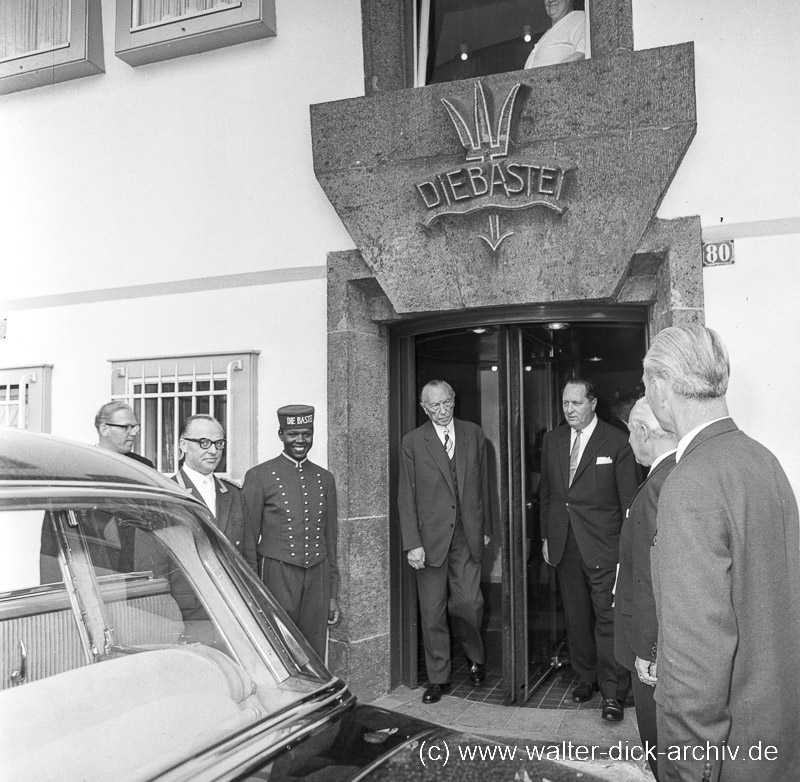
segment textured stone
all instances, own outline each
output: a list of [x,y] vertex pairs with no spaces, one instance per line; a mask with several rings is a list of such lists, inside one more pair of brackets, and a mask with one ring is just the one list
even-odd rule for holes
[[497,106],[519,82],[516,122],[512,124],[510,153],[514,158],[566,160],[575,164],[562,193],[567,209],[562,215],[540,207],[501,212],[502,230],[514,232],[495,255],[477,236],[488,231],[488,212],[443,217],[425,229],[426,210],[414,186],[437,173],[458,168],[466,162],[462,146],[440,99],[445,98],[460,106],[464,117],[471,116],[475,79],[311,107],[316,176],[397,313],[612,298],[695,131],[693,50],[691,43],[641,52],[621,51],[575,64],[490,76],[481,80]]
[[390,658],[389,633],[380,636],[368,638],[356,643],[343,643],[332,639],[329,645],[329,666],[332,672],[340,676],[347,681],[351,689],[360,700],[371,701],[387,693],[389,688],[389,662]]

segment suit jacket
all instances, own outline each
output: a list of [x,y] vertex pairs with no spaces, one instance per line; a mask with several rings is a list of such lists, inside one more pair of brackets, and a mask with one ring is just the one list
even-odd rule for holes
[[[660,629],[657,691],[659,745],[727,745],[731,750],[739,746],[739,759],[715,763],[711,779],[727,782],[781,782],[797,778],[800,758],[800,536],[797,504],[785,474],[773,454],[740,431],[728,417],[705,428],[696,435],[663,485],[659,503],[657,541],[654,550],[654,584]],[[701,778],[705,761],[689,759],[659,762],[659,777],[666,782]],[[759,743],[777,747],[777,757],[759,762],[745,759]]]
[[624,511],[628,507],[637,487],[635,464],[632,451],[624,434],[599,418],[596,427],[586,444],[573,481],[569,487],[570,426],[564,424],[548,432],[543,439],[540,488],[542,537],[548,541],[548,555],[552,564],[558,564],[562,558],[570,522],[584,562],[591,567],[613,568],[618,561],[619,537]]
[[652,583],[650,549],[656,534],[658,501],[663,483],[676,464],[675,453],[671,453],[658,463],[637,491],[626,514],[620,535],[619,568],[615,596],[614,626],[615,630],[615,655],[619,663],[631,671],[635,670],[635,657],[655,661],[657,656],[658,625]]
[[[256,539],[248,510],[244,502],[242,492],[236,485],[215,475],[216,497],[216,511],[215,524],[240,553],[253,570],[257,570],[256,553]],[[204,504],[203,497],[182,469],[172,477],[176,482]]]
[[[432,423],[428,422],[404,436],[402,443],[398,493],[398,503],[404,551],[424,547],[426,555],[426,564],[436,567],[442,564],[447,554],[453,534],[456,515],[455,493],[450,462]],[[482,557],[484,548],[484,535],[491,535],[492,527],[488,469],[485,437],[480,427],[473,423],[453,418],[455,438],[455,463],[462,523],[472,559],[479,562]]]

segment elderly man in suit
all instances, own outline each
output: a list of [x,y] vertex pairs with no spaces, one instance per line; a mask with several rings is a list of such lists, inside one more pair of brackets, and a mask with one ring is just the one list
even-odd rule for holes
[[256,542],[252,523],[240,488],[232,482],[218,477],[214,473],[220,462],[227,443],[222,425],[210,415],[196,414],[183,420],[179,435],[179,446],[182,457],[182,466],[173,478],[176,482],[207,506],[214,518],[215,524],[242,555],[249,565],[256,571]]
[[658,761],[661,782],[708,779],[714,782],[781,782],[798,778],[800,763],[800,539],[797,504],[788,480],[774,454],[739,430],[729,416],[726,400],[729,372],[728,353],[716,332],[699,325],[666,328],[656,336],[643,362],[647,398],[662,427],[678,437],[677,465],[663,485],[659,501],[653,575],[659,626],[658,679],[655,691],[659,745],[667,752]]
[[675,465],[676,440],[673,434],[663,431],[646,399],[640,399],[633,406],[628,417],[629,441],[637,462],[651,470],[637,492],[627,512],[620,536],[619,568],[615,594],[615,654],[617,661],[632,673],[633,693],[638,727],[642,744],[647,748],[649,765],[657,781],[657,748],[656,709],[653,692],[656,682],[658,625],[651,576],[650,552],[656,532],[656,517],[661,487]]
[[542,469],[540,490],[543,555],[548,564],[556,566],[564,606],[571,665],[580,679],[571,696],[575,702],[587,702],[599,687],[602,695],[601,715],[604,720],[618,721],[624,718],[623,704],[629,688],[630,676],[614,657],[613,590],[618,560],[620,532],[624,514],[637,488],[636,469],[632,451],[624,434],[596,416],[597,395],[591,381],[583,379],[567,381],[562,394],[562,405],[566,422],[544,436],[541,458]]
[[481,562],[485,545],[490,541],[491,513],[486,445],[483,432],[476,424],[454,418],[455,392],[449,384],[441,380],[432,380],[422,388],[421,405],[430,421],[403,437],[398,494],[398,501],[403,544],[409,564],[415,569],[429,686],[423,695],[423,703],[436,703],[448,689],[451,675],[451,651],[447,616],[448,612],[459,628],[472,682],[478,686],[485,678],[485,654],[481,630],[484,603],[480,588]]

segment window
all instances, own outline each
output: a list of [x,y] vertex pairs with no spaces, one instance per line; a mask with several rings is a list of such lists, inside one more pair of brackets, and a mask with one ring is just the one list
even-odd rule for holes
[[0,94],[8,93],[104,72],[101,19],[101,0],[1,0],[0,5]]
[[274,0],[117,0],[116,29],[116,54],[123,60],[133,66],[164,60],[253,40],[270,37],[276,35]]
[[211,415],[219,420],[224,427],[228,444],[217,472],[240,480],[256,459],[256,445],[257,351],[232,354],[216,354],[112,361],[112,396],[131,405],[141,425],[134,447],[136,452],[149,458],[162,473],[177,472],[179,455],[178,441],[181,422],[188,416],[201,413]]
[[39,432],[49,432],[51,421],[51,381],[52,365],[35,366],[9,369],[0,369],[0,426],[14,427]]
[[[461,0],[415,0],[416,26],[415,86],[459,80],[522,69],[534,46],[552,24],[542,0],[472,0],[466,3]],[[573,10],[584,11],[584,0],[573,0]]]

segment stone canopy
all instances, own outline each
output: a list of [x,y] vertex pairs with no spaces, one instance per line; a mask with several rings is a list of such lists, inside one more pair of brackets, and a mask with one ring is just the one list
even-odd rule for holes
[[[612,300],[619,290],[634,255],[696,131],[693,45],[684,44],[642,51],[620,49],[576,63],[496,75],[311,106],[313,153],[317,178],[397,314],[578,300]],[[455,204],[438,217],[429,204],[450,198]],[[513,92],[512,112],[506,111]]]

